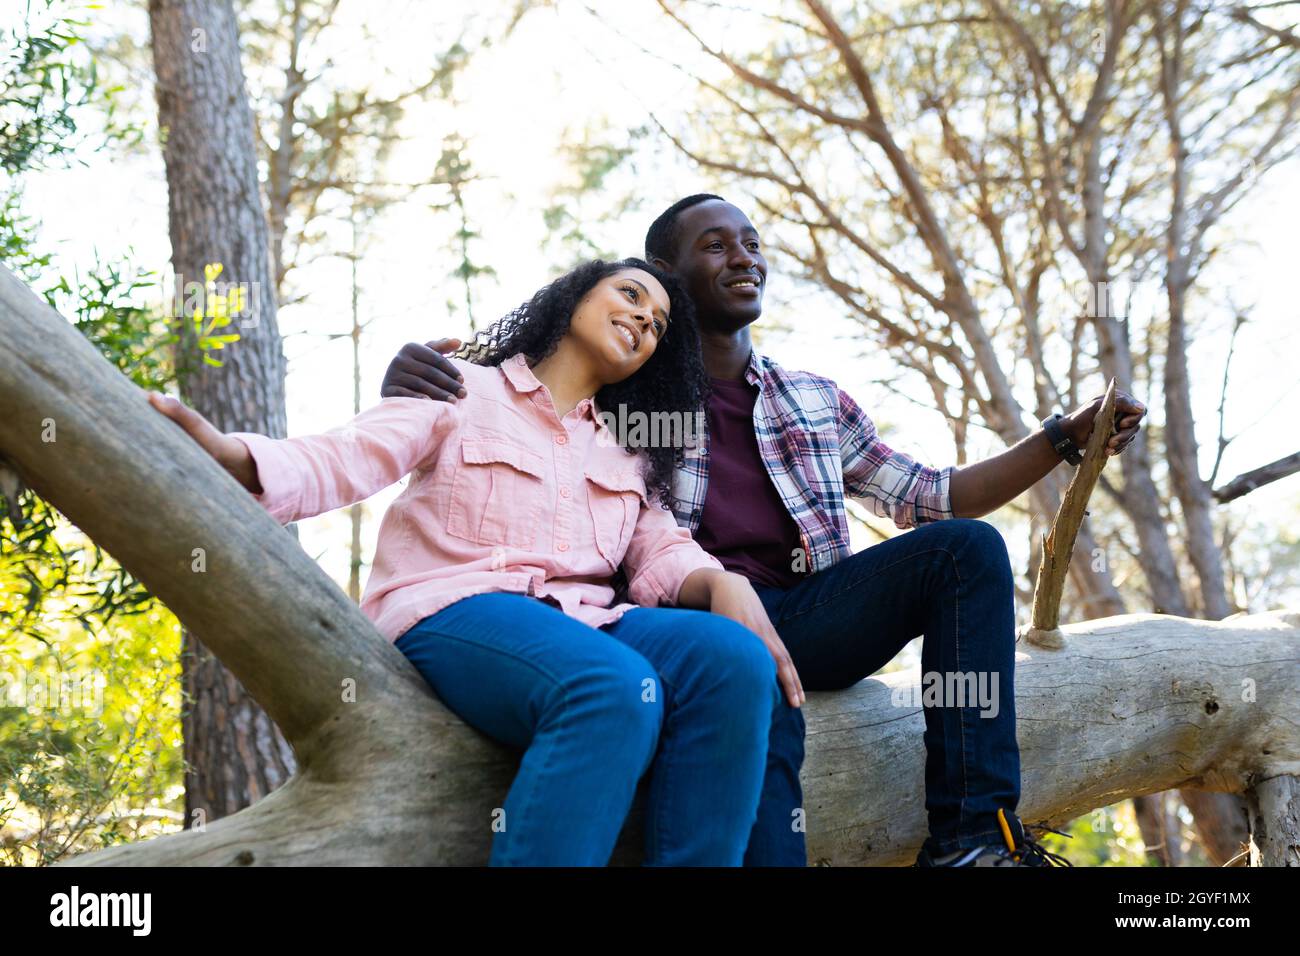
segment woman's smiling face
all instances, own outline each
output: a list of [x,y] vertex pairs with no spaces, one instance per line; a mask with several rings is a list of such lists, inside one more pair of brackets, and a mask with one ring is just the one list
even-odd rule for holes
[[605,277],[580,301],[572,317],[568,335],[591,356],[601,371],[600,376],[606,383],[622,381],[634,374],[651,356],[668,327],[670,306],[668,295],[656,278],[640,269],[627,268]]

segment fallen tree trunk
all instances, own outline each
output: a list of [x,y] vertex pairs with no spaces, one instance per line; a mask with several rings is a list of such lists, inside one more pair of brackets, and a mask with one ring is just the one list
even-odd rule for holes
[[[1060,627],[1065,644],[1059,651],[1018,644],[1015,680],[1023,794],[1019,812],[1026,821],[1058,826],[1085,812],[1131,797],[1187,786],[1212,791],[1242,792],[1272,778],[1300,773],[1300,700],[1295,691],[1300,675],[1300,613],[1245,615],[1217,623],[1149,614],[1124,615]],[[893,691],[920,684],[916,671],[871,678],[846,691],[819,697],[808,715],[808,756],[804,773],[811,857],[838,865],[910,863],[924,835],[922,751],[916,746],[924,725],[920,709],[892,706]]]
[[[257,864],[482,864],[488,858],[493,812],[504,800],[517,757],[463,724],[437,701],[414,669],[252,498],[167,421],[69,325],[0,266],[0,452],[29,484],[133,572],[217,654],[280,726],[299,760],[291,781],[249,808],[197,829],[78,857],[71,863],[92,865]],[[1300,618],[1276,614],[1209,622],[1134,614],[1062,627],[1062,649],[1022,646],[1016,677],[1026,820],[1055,824],[1126,797],[1187,785],[1238,792],[1259,784],[1260,820],[1274,822],[1261,862],[1285,862],[1294,791],[1283,779],[1300,774]],[[808,754],[804,772],[810,859],[837,864],[909,863],[924,836],[922,713],[909,699],[897,707],[894,691],[918,682],[916,674],[894,674],[862,682],[846,692],[810,696]],[[632,815],[617,859],[635,861],[639,821]],[[205,549],[206,572],[194,572],[194,548]]]
[[[1262,783],[1261,794],[1300,773],[1300,699],[1295,692],[1300,651],[1300,614],[1262,614],[1216,623],[1151,615],[1128,615],[1063,627],[1064,649],[1020,651],[1015,676],[1024,793],[1019,812],[1028,821],[1057,826],[1096,807],[1185,785],[1239,793]],[[187,863],[219,864],[374,863],[483,864],[489,852],[491,811],[500,806],[515,768],[515,757],[443,713],[427,713],[424,727],[400,740],[398,761],[370,760],[345,781],[317,782],[309,772],[247,810],[209,825],[207,835],[190,832],[76,858],[73,863],[163,865]],[[922,711],[911,703],[920,677],[916,670],[867,679],[848,691],[809,695],[807,757],[803,774],[810,861],[832,865],[910,865],[926,833],[923,780]],[[615,858],[629,864],[639,857],[639,820],[633,815]],[[1286,798],[1263,798],[1266,813],[1276,829],[1284,829]]]

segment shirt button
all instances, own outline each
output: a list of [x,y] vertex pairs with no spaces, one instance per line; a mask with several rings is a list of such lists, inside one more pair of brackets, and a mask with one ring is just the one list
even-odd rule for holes
[[557,551],[562,552],[568,552],[569,546],[566,542],[562,542],[557,545]]
[[567,436],[563,435],[556,435],[554,440],[557,445],[563,445],[567,443]]
[[571,493],[569,487],[562,487],[560,490],[560,496],[565,499],[569,498]]

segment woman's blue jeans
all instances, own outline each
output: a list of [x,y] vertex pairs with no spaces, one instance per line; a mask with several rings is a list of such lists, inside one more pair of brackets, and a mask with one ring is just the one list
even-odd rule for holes
[[451,711],[488,736],[525,752],[501,811],[482,823],[494,828],[491,865],[606,865],[644,773],[649,772],[645,825],[645,860],[648,865],[740,865],[758,813],[772,712],[783,705],[771,655],[755,634],[735,622],[707,612],[675,608],[636,608],[603,629],[591,628],[535,597],[491,592],[463,599],[421,621],[395,642]]

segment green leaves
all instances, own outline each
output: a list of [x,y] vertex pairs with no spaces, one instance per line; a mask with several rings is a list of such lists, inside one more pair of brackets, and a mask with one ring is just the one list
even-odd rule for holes
[[40,10],[31,12],[34,18],[46,22],[33,28],[28,21],[12,30],[0,30],[0,169],[12,174],[34,166],[54,156],[69,152],[73,147],[72,135],[76,132],[75,110],[91,101],[95,94],[95,71],[93,60],[71,55],[70,51],[80,42],[74,29],[84,24],[67,17],[50,17]]
[[216,281],[224,269],[222,263],[209,263],[204,268],[205,294],[190,319],[195,342],[205,364],[214,367],[221,367],[222,362],[210,353],[240,340],[239,333],[215,333],[215,330],[229,326],[232,316],[243,314],[247,304],[246,290],[240,285],[233,286],[225,293],[219,291]]

